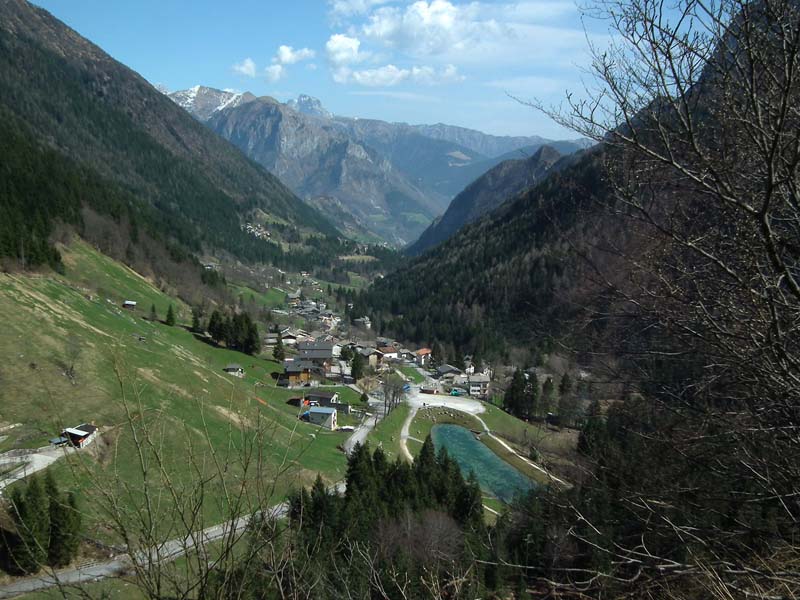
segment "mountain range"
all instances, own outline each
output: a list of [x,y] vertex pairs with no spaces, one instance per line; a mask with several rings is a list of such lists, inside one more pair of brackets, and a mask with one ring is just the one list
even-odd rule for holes
[[[451,199],[477,177],[509,157],[507,152],[522,151],[531,153],[549,141],[539,137],[502,137],[446,125],[414,125],[332,115],[317,99],[304,94],[284,104],[270,97],[257,98],[249,93],[234,93],[196,85],[192,89],[168,93],[169,97],[286,183],[297,194],[328,217],[341,231],[355,238],[386,241],[395,246],[404,246],[414,241],[434,219],[445,211]],[[575,152],[584,146],[581,141],[551,142],[563,153]]]
[[562,156],[554,147],[546,145],[540,147],[531,157],[523,159],[508,159],[493,167],[470,184],[452,200],[446,212],[432,223],[422,234],[418,240],[407,249],[409,255],[418,255],[448,239],[466,225],[489,213],[505,202],[511,200],[519,193],[531,187],[549,173]]
[[[546,147],[529,160],[501,164],[458,196],[448,213],[460,206],[462,221],[487,209],[484,200],[496,195],[506,200],[397,270],[374,282],[367,292],[356,300],[354,314],[368,314],[382,333],[425,345],[437,339],[465,352],[496,353],[515,343],[525,344],[555,334],[560,323],[575,322],[573,296],[581,290],[583,263],[574,248],[593,238],[596,231],[613,232],[615,228],[597,214],[598,198],[607,193],[602,174],[602,152],[594,149],[559,158],[555,150]],[[444,229],[448,223],[443,217],[440,227]],[[433,227],[430,236],[442,232]],[[431,242],[427,235],[421,242]]]
[[[337,230],[315,210],[298,199],[282,182],[187,114],[141,77],[46,12],[22,0],[0,1],[0,127],[4,144],[11,146],[4,155],[0,251],[5,255],[32,261],[34,248],[40,262],[58,262],[47,248],[58,223],[69,223],[111,255],[154,268],[201,253],[224,253],[244,260],[282,261],[285,253],[278,243],[261,239],[245,231],[243,225],[250,221],[271,227],[276,242],[310,236],[337,236]],[[193,98],[194,109],[213,112],[211,105],[198,102],[202,95],[198,89]],[[218,101],[235,103],[232,95]]]

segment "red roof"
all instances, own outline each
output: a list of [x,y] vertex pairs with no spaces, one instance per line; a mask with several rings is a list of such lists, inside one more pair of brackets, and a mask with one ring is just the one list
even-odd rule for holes
[[397,353],[397,349],[393,347],[389,346],[384,346],[386,347],[381,347],[377,350],[383,354],[393,353]]
[[432,353],[432,350],[429,348],[422,348],[415,353],[419,356],[427,355]]

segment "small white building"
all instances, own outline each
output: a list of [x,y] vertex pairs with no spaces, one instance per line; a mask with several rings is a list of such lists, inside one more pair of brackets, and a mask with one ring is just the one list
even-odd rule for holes
[[137,306],[137,302],[136,301],[128,300],[124,300],[122,304],[122,308],[129,310],[135,310]]
[[454,378],[453,385],[459,387],[465,388],[470,396],[480,398],[487,398],[490,384],[490,376],[483,374],[477,374],[475,375],[459,375]]
[[236,377],[243,378],[245,373],[243,367],[237,364],[228,364],[223,370],[228,374]]
[[333,430],[337,429],[337,409],[331,407],[317,406],[312,406],[303,416],[309,423]]
[[50,441],[55,445],[70,445],[77,448],[83,448],[89,445],[96,439],[98,431],[97,427],[89,423],[85,423],[74,427],[65,428],[61,433],[61,437]]

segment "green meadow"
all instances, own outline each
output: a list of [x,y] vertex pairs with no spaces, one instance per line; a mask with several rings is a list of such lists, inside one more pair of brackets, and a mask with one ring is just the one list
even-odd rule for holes
[[[339,447],[348,434],[323,430],[298,420],[298,408],[286,403],[298,392],[277,388],[273,376],[280,366],[266,356],[254,357],[218,347],[187,330],[189,308],[128,268],[105,257],[81,241],[62,249],[66,275],[0,275],[0,314],[4,315],[0,336],[0,425],[17,425],[0,433],[0,451],[43,446],[64,427],[92,421],[102,429],[98,442],[51,467],[64,488],[78,490],[90,534],[102,539],[110,535],[104,524],[109,489],[119,496],[125,506],[136,507],[145,501],[145,481],[151,488],[180,490],[184,495],[203,492],[202,526],[223,520],[234,496],[241,495],[254,505],[279,502],[292,487],[311,483],[318,473],[331,484],[344,476],[346,461]],[[162,320],[170,303],[178,310],[178,324],[172,327],[145,319],[154,304]],[[246,369],[242,379],[227,375],[222,368],[234,362]],[[358,395],[348,388],[336,388],[347,402],[356,402]],[[123,300],[138,301],[136,312],[120,307]],[[198,477],[208,482],[204,488],[195,490]],[[64,375],[74,360],[74,379]],[[355,423],[354,418],[342,416],[341,424]],[[158,510],[169,510],[163,496]]]

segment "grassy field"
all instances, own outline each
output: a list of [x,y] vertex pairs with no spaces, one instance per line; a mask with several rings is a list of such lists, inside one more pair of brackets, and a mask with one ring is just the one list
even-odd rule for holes
[[[218,348],[179,326],[171,327],[143,319],[154,303],[162,316],[171,303],[186,320],[189,315],[185,306],[124,266],[105,257],[80,241],[62,250],[67,275],[0,275],[0,314],[8,315],[0,332],[0,384],[2,391],[0,426],[20,422],[21,426],[6,431],[0,449],[39,447],[65,427],[93,421],[102,429],[100,442],[51,467],[64,488],[79,490],[88,535],[104,540],[109,534],[98,508],[101,491],[111,485],[123,485],[127,503],[135,505],[143,500],[140,490],[143,477],[132,436],[147,430],[153,443],[152,451],[164,459],[160,480],[167,478],[175,486],[189,491],[199,475],[213,475],[218,464],[227,462],[220,475],[210,483],[204,507],[205,524],[217,522],[226,513],[223,485],[240,486],[245,468],[240,459],[258,438],[257,452],[264,466],[260,478],[280,476],[273,493],[275,503],[293,486],[309,483],[320,472],[329,483],[344,477],[346,458],[337,448],[348,434],[322,430],[297,420],[298,409],[285,403],[294,392],[274,387],[273,373],[280,369],[275,361]],[[228,363],[242,364],[247,374],[241,379],[228,376],[221,369]],[[71,361],[70,347],[78,347],[74,381],[63,374]],[[137,300],[140,309],[133,313],[119,307],[122,299]],[[349,400],[357,393],[342,387],[339,392]],[[267,431],[263,439],[250,435],[257,430]]]
[[229,283],[228,286],[231,292],[237,300],[241,298],[245,304],[252,302],[258,306],[270,309],[275,308],[280,308],[284,306],[286,294],[278,289],[270,288],[264,291],[257,291],[250,287]]
[[414,383],[419,384],[423,383],[426,379],[422,375],[416,368],[408,366],[402,366],[397,369]]
[[373,449],[379,446],[383,449],[389,459],[394,460],[399,457],[403,456],[400,449],[400,434],[402,426],[410,411],[410,407],[405,404],[401,404],[394,409],[387,417],[380,421],[370,434],[368,438],[368,442]]

